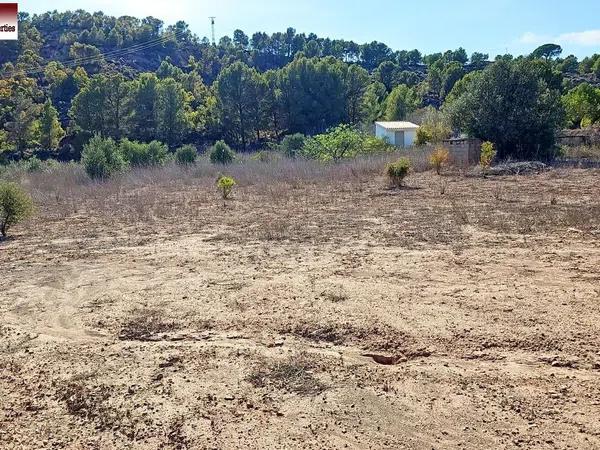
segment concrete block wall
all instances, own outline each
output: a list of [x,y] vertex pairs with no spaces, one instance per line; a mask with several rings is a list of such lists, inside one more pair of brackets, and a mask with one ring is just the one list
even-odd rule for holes
[[450,158],[452,163],[459,166],[467,167],[478,163],[480,158],[482,140],[471,138],[466,138],[464,139],[451,139],[443,141],[443,145],[447,148],[450,154]]

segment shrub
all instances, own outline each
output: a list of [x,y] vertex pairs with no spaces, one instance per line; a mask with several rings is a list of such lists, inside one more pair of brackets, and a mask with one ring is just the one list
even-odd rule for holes
[[164,164],[167,159],[168,155],[168,147],[164,144],[158,141],[152,141],[147,144],[147,155],[149,165],[160,165]]
[[25,161],[26,168],[28,172],[41,172],[43,169],[43,163],[40,159],[35,156],[32,157]]
[[348,158],[355,157],[360,154],[367,154],[378,153],[393,150],[392,146],[384,140],[360,131],[348,125],[339,125],[323,134],[317,135],[311,138],[306,138],[302,150],[302,154],[307,157],[317,159],[324,161],[337,161],[343,158]]
[[432,135],[428,130],[423,127],[420,127],[416,132],[416,139],[415,144],[418,146],[422,146],[432,141]]
[[48,159],[44,161],[43,160],[42,169],[44,171],[49,171],[54,170],[60,167],[62,167],[61,166],[60,162],[55,159]]
[[209,155],[211,163],[216,164],[221,164],[226,165],[232,163],[235,157],[235,152],[223,141],[217,141],[213,147]]
[[125,138],[121,141],[119,145],[119,149],[124,158],[127,162],[133,166],[139,166],[144,159],[145,148],[145,144],[135,141],[131,141]]
[[389,163],[386,167],[386,173],[393,187],[401,187],[403,184],[403,182],[410,170],[411,164],[409,158],[401,158],[393,163]]
[[177,164],[182,165],[191,165],[195,163],[198,155],[196,147],[192,145],[187,144],[177,149],[175,155],[175,160]]
[[277,156],[277,155],[272,152],[266,150],[262,150],[251,156],[251,160],[258,161],[263,163],[267,163],[275,160]]
[[225,176],[220,176],[217,181],[217,186],[221,191],[223,199],[228,199],[232,191],[234,186],[237,184],[233,178]]
[[482,143],[481,149],[480,160],[480,165],[484,174],[485,174],[490,167],[496,155],[496,150],[493,143],[487,141]]
[[360,153],[370,154],[375,153],[382,153],[392,151],[395,149],[389,142],[383,139],[367,134],[363,134],[362,151],[361,149]]
[[448,163],[449,159],[449,151],[444,147],[437,147],[430,156],[429,161],[432,166],[436,171],[437,174],[440,175],[442,167]]
[[416,140],[416,145],[424,145],[428,143],[438,144],[452,135],[452,129],[449,122],[449,119],[443,111],[439,111],[432,107],[426,107],[423,111],[420,127],[417,131]]
[[19,167],[31,173],[40,172],[45,172],[53,169],[59,166],[59,163],[55,160],[52,159],[44,160],[39,159],[37,156],[32,156],[30,159],[24,160],[19,163]]
[[82,162],[88,175],[93,179],[107,179],[126,168],[127,164],[114,140],[110,139],[103,139],[97,134],[85,145],[82,154]]
[[13,182],[0,182],[0,232],[2,237],[6,237],[9,227],[29,217],[33,212],[33,202],[30,196],[17,184]]
[[167,146],[157,141],[153,141],[149,144],[123,139],[119,146],[120,151],[127,162],[132,166],[136,167],[161,165],[165,162],[167,155]]
[[299,156],[304,146],[307,137],[299,133],[295,133],[297,134],[288,135],[284,137],[281,143],[278,147],[281,152],[286,156],[292,158]]
[[326,161],[334,160],[335,161],[343,158],[356,156],[360,152],[363,139],[362,133],[348,125],[339,125],[323,134],[317,135],[306,140],[302,152],[305,156]]

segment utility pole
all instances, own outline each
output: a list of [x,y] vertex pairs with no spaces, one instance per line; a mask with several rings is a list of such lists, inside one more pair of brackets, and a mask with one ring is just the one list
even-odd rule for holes
[[216,17],[212,16],[208,18],[211,20],[211,25],[212,43],[214,45],[216,45],[215,30],[215,21]]

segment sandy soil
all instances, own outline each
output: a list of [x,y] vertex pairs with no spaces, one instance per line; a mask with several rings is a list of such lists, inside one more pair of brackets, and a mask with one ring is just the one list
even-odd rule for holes
[[536,175],[484,179],[455,176],[413,175],[407,190],[385,190],[383,179],[356,179],[346,183],[320,180],[309,183],[242,183],[226,205],[208,185],[193,181],[159,184],[116,192],[48,199],[34,220],[14,229],[13,238],[0,245],[0,448],[141,449],[176,448],[231,449],[235,448],[474,449],[494,448],[579,449],[600,448],[600,171],[566,170]]

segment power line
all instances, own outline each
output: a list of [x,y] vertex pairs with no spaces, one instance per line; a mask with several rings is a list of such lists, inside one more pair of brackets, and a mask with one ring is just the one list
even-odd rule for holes
[[[89,64],[109,57],[114,59],[159,45],[167,41],[172,37],[177,37],[186,32],[180,31],[173,31],[168,33],[165,33],[160,37],[126,47],[109,51],[86,57],[76,58],[71,60],[61,61],[56,61],[65,67],[72,67],[84,64]],[[35,70],[24,71],[24,75],[33,75],[44,71],[50,62],[43,67]],[[11,73],[6,75],[6,77],[11,77],[18,73],[22,73],[21,70],[16,70]]]

